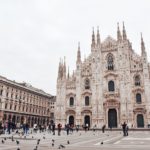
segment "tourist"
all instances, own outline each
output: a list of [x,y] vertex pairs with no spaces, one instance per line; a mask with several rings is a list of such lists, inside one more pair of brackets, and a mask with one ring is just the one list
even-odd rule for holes
[[125,131],[126,132],[126,136],[128,136],[128,132],[129,128],[127,124],[126,126]]
[[93,132],[95,132],[96,128],[96,123],[93,127]]
[[61,129],[62,125],[60,123],[57,125],[58,131],[58,136],[62,135],[61,134]]
[[126,127],[127,125],[125,121],[122,125],[123,135],[126,136]]
[[102,127],[102,131],[104,134],[106,126],[107,125],[103,125]]
[[52,130],[54,136],[55,134],[55,123],[52,124]]

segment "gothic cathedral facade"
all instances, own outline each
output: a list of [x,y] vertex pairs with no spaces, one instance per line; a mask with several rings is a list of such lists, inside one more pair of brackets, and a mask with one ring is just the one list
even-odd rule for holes
[[76,65],[76,69],[72,75],[66,72],[66,64],[64,59],[64,62],[60,61],[58,70],[57,87],[56,109],[55,116],[55,122],[57,123],[61,122],[64,126],[67,123],[77,125],[83,125],[87,124],[91,127],[95,126],[100,127],[105,124],[108,127],[112,127],[119,128],[122,123],[125,122],[131,127],[140,128],[146,128],[150,122],[150,65],[147,60],[147,54],[145,49],[145,45],[141,34],[141,55],[136,54],[132,48],[131,43],[127,37],[124,23],[122,32],[120,31],[118,23],[117,34],[117,39],[113,39],[109,35],[102,43],[100,39],[99,28],[95,36],[94,29],[93,30],[92,36],[91,51],[90,55],[82,61],[81,59],[80,44],[78,47]]

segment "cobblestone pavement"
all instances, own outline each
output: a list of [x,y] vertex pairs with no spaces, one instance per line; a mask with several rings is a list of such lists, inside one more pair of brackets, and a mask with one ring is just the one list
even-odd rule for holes
[[[104,134],[100,131],[96,131],[95,133],[91,131],[87,131],[86,134],[84,131],[74,132],[74,133],[67,136],[65,131],[62,131],[61,136],[58,136],[56,130],[56,135],[52,135],[52,134],[46,132],[44,133],[36,133],[30,134],[25,137],[26,136],[21,136],[12,133],[11,135],[1,135],[0,138],[0,150],[17,150],[18,148],[21,150],[33,150],[37,147],[37,150],[54,150],[58,149],[77,150],[128,150],[149,150],[150,148],[150,131],[131,131],[129,132],[129,136],[123,137],[123,136],[122,132],[118,131],[106,131]],[[54,145],[52,148],[52,140],[54,140]],[[38,138],[40,141],[38,145],[37,146],[37,142]],[[66,147],[64,148],[61,147],[60,144]],[[19,141],[19,144],[16,143],[16,140]],[[12,142],[12,135],[14,140]],[[4,143],[1,143],[3,139]]]

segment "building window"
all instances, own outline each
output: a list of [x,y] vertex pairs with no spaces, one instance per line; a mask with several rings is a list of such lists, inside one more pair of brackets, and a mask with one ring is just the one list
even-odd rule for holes
[[115,91],[114,82],[115,81],[109,81],[108,84],[108,91]]
[[89,79],[85,79],[85,89],[90,89],[90,80]]
[[5,109],[7,109],[7,102],[5,105]]
[[140,80],[140,76],[138,75],[136,76],[135,77],[135,86],[140,86],[141,85]]
[[24,110],[24,105],[22,110],[23,112]]
[[12,104],[10,104],[10,111],[12,108]]
[[113,58],[112,54],[109,54],[107,60],[107,66],[108,70],[114,70],[114,65]]
[[0,95],[2,95],[3,91],[2,89],[0,92]]
[[85,99],[85,106],[89,106],[89,96],[86,96]]
[[70,106],[73,106],[74,104],[74,98],[72,97],[70,97]]
[[14,110],[16,110],[16,106],[15,104]]
[[6,97],[8,97],[8,91],[6,94]]
[[141,98],[141,94],[139,93],[137,93],[136,96],[136,103],[141,103],[142,102]]

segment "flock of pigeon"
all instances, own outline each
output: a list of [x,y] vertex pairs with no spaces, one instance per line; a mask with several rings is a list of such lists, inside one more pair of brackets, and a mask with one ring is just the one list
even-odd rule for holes
[[[11,137],[7,137],[6,139],[6,137],[1,140],[1,143],[4,144],[6,143],[4,142],[8,139],[12,141],[12,142],[16,142],[16,145],[19,145],[20,143],[20,141],[18,140],[14,140],[14,138],[12,135]],[[41,139],[37,139],[37,142],[35,148],[32,150],[38,150],[38,147],[41,141]],[[65,145],[61,144],[58,146],[58,149],[63,149],[67,147]],[[55,141],[53,138],[52,140],[51,143],[52,141],[51,146],[54,147],[55,145]],[[69,139],[68,141],[67,139],[66,145],[68,144],[69,146],[70,143]],[[43,135],[43,139],[46,139],[45,135],[44,137]],[[103,145],[104,144],[102,140],[101,145]],[[18,150],[20,150],[19,146],[17,149]],[[24,139],[26,139],[26,136],[24,136]],[[34,136],[32,136],[32,139],[34,139]],[[81,136],[81,133],[78,135]],[[95,135],[94,133],[93,135]],[[107,136],[109,136],[108,134]]]
[[[4,144],[5,144],[6,140],[11,140],[12,142],[16,142],[16,145],[19,145],[20,143],[20,141],[18,140],[14,140],[14,138],[12,135],[11,137],[7,137],[6,139],[6,137],[1,140],[1,143]],[[37,139],[37,142],[35,148],[32,150],[38,150],[38,147],[40,143],[41,139]],[[66,147],[62,144],[61,143],[58,147],[58,149],[62,149]],[[52,139],[52,145],[50,146],[54,147],[55,145],[55,141],[56,140]],[[68,139],[67,144],[70,144],[70,142]],[[45,135],[44,137],[43,135],[43,139],[46,139]],[[20,150],[19,146],[17,149],[18,150]],[[24,138],[26,139],[26,135]],[[32,138],[33,139],[34,139],[33,135]]]

